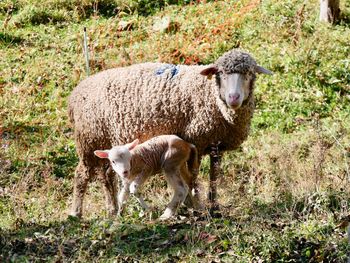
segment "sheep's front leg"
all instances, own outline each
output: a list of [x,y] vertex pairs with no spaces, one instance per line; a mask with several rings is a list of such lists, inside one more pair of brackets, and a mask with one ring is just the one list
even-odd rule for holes
[[211,212],[217,211],[218,209],[218,205],[216,201],[217,195],[217,183],[218,175],[220,175],[221,169],[220,171],[221,156],[219,150],[218,144],[216,144],[211,147],[210,156],[210,178],[209,193],[208,197],[210,204],[210,208]]
[[85,165],[83,161],[80,161],[75,171],[74,184],[73,201],[70,213],[70,215],[76,217],[82,217],[83,202],[84,196],[87,189],[87,186],[90,179],[93,175],[93,170],[90,166]]
[[123,179],[122,180],[122,188],[119,193],[118,196],[118,215],[120,216],[122,214],[124,206],[128,197],[130,192],[129,193],[130,184],[127,180]]

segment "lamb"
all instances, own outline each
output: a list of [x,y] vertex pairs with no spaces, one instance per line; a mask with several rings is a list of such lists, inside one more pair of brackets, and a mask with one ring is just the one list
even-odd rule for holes
[[167,181],[174,191],[173,198],[160,218],[162,220],[168,219],[175,215],[177,209],[185,199],[188,193],[192,202],[197,210],[201,207],[197,198],[199,196],[191,196],[191,191],[193,187],[192,180],[198,172],[198,160],[197,151],[195,146],[186,142],[177,136],[173,135],[160,135],[140,144],[138,139],[126,145],[116,146],[109,150],[97,150],[93,153],[100,158],[108,158],[113,169],[120,177],[122,184],[122,188],[118,195],[118,214],[121,215],[124,205],[127,200],[129,193],[134,195],[145,210],[149,209],[145,202],[138,192],[140,187],[150,176],[158,173],[162,170],[164,170]]
[[92,152],[96,149],[107,149],[114,145],[124,144],[137,138],[142,142],[158,135],[169,134],[174,134],[197,147],[199,159],[206,154],[210,154],[211,167],[210,174],[209,199],[213,208],[217,207],[216,200],[216,181],[220,165],[220,155],[225,151],[237,149],[242,143],[247,138],[254,109],[254,87],[257,73],[272,74],[270,71],[258,65],[252,56],[243,51],[234,49],[223,54],[214,64],[189,66],[183,65],[173,65],[158,63],[144,63],[106,70],[89,77],[81,82],[73,91],[69,99],[68,110],[70,120],[74,125],[76,146],[79,157],[79,163],[76,169],[71,215],[81,217],[83,199],[89,180],[97,175],[102,181],[106,195],[107,209],[111,215],[116,212],[116,188],[115,177],[104,160],[96,157]]

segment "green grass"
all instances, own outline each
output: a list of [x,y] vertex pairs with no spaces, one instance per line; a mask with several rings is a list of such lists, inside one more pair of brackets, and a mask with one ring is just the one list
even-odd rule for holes
[[[350,174],[350,45],[350,4],[341,0],[342,20],[333,26],[318,23],[318,1],[219,1],[153,1],[105,0],[101,1],[49,0],[40,2],[29,0],[4,0],[0,5],[0,261],[101,261],[220,262],[345,262],[350,251],[344,227],[338,225],[348,220],[350,200],[349,186]],[[109,68],[147,61],[161,61],[171,63],[200,64],[211,63],[224,52],[234,47],[239,47],[252,53],[259,63],[275,73],[272,77],[260,76],[256,84],[256,111],[253,119],[251,135],[238,151],[226,154],[223,159],[219,191],[222,218],[214,219],[207,215],[194,215],[181,208],[180,214],[187,217],[164,223],[155,220],[165,206],[169,194],[163,181],[155,178],[144,190],[147,201],[157,208],[153,213],[141,216],[137,202],[131,199],[125,218],[106,219],[103,201],[103,192],[98,183],[91,184],[87,196],[85,219],[79,222],[66,216],[71,199],[74,170],[77,163],[72,128],[67,119],[67,98],[74,87],[86,77],[82,39],[83,27],[87,27],[91,60],[90,66],[93,73]],[[152,27],[157,18],[169,15],[176,26],[167,33],[153,32]],[[205,199],[209,165],[206,159],[202,162],[200,179]],[[118,31],[118,24],[121,20],[131,22],[131,31]]]

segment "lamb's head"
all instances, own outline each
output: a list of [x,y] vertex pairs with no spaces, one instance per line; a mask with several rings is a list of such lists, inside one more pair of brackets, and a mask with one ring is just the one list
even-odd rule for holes
[[130,151],[138,145],[139,141],[139,139],[135,140],[131,143],[123,145],[118,146],[114,146],[112,149],[108,150],[98,150],[94,151],[94,153],[97,157],[101,158],[105,158],[109,159],[110,162],[113,169],[119,176],[124,177],[124,178],[129,176],[131,167],[131,153]]
[[239,50],[232,50],[225,53],[213,64],[201,71],[201,74],[208,77],[209,79],[214,75],[216,76],[216,80],[220,90],[220,97],[230,108],[237,109],[241,107],[243,102],[248,98],[253,88],[257,73],[268,74],[272,74],[272,72],[258,65],[254,59],[249,54]]

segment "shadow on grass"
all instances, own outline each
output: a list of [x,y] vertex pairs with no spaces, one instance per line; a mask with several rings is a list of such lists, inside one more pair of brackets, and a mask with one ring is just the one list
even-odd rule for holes
[[0,45],[14,45],[19,44],[23,42],[23,39],[19,37],[3,32],[0,32]]
[[[275,262],[279,260],[291,262],[342,262],[349,252],[349,248],[347,244],[346,233],[334,226],[334,214],[332,220],[325,222],[322,215],[332,212],[339,213],[341,209],[341,202],[348,199],[343,192],[319,193],[292,200],[288,195],[272,203],[255,202],[235,216],[230,216],[226,208],[222,208],[222,217],[216,219],[205,216],[189,216],[183,220],[174,220],[166,223],[160,222],[130,223],[131,219],[108,219],[78,220],[69,217],[66,221],[37,224],[25,223],[19,220],[14,226],[14,230],[0,230],[0,262],[16,261],[61,260],[66,261],[79,260],[104,260],[117,259],[121,261],[139,260],[145,262],[162,261],[166,260],[171,262],[179,260],[184,256],[190,255],[194,258],[212,259],[212,256],[229,257],[233,255],[244,255],[248,260],[263,255],[268,262]],[[295,210],[295,214],[289,212]]]
[[68,220],[61,222],[55,222],[48,224],[25,224],[19,222],[15,231],[0,230],[0,261],[5,262],[14,261],[23,259],[31,261],[32,260],[65,259],[73,260],[82,256],[89,258],[97,258],[103,253],[106,258],[111,258],[119,256],[125,259],[131,257],[136,258],[146,256],[155,252],[159,255],[170,255],[172,250],[187,250],[189,241],[184,238],[186,234],[191,227],[190,224],[157,224],[143,225],[116,223],[111,220],[101,220],[81,221],[70,218]]
[[340,16],[340,18],[338,22],[337,23],[337,24],[347,26],[345,27],[349,27],[350,25],[350,12],[342,12]]

